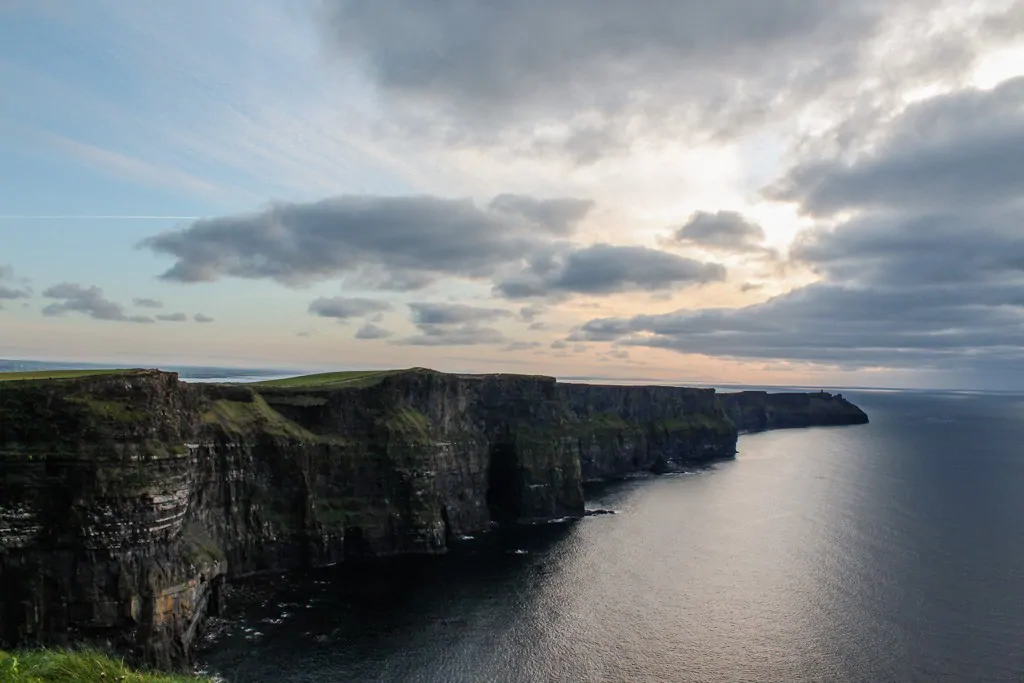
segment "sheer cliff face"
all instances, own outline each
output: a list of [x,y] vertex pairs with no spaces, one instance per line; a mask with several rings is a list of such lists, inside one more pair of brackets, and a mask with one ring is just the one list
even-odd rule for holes
[[696,462],[735,455],[737,431],[731,422],[725,419],[714,390],[673,387],[644,387],[559,384],[559,391],[570,414],[584,481],[593,481],[619,477],[642,471],[665,472]]
[[[582,482],[645,470],[666,471],[696,460],[733,455],[737,432],[712,390],[562,385],[549,378],[518,376],[456,376],[427,371],[398,372],[361,387],[286,389],[181,384],[172,373],[138,371],[68,380],[0,382],[0,642],[7,644],[99,639],[162,666],[187,661],[204,616],[218,609],[223,578],[389,555],[444,552],[454,538],[486,531],[496,524],[550,520],[583,514]],[[756,400],[742,415],[768,410]]]
[[366,387],[339,390],[297,390],[185,385],[168,373],[137,372],[46,382],[0,382],[0,640],[9,643],[103,638],[148,660],[163,664],[186,660],[204,615],[217,608],[222,577],[334,563],[362,557],[443,552],[454,538],[488,530],[495,524],[580,516],[583,511],[581,461],[589,478],[618,475],[709,452],[707,444],[685,445],[691,425],[681,422],[687,406],[709,411],[706,420],[717,419],[725,454],[733,453],[734,433],[709,393],[688,403],[673,398],[666,413],[649,392],[610,387],[606,397],[594,388],[556,385],[550,378],[506,376],[461,377],[430,372],[400,373]]
[[[198,397],[182,388],[173,375],[153,374],[86,378],[72,382],[30,382],[0,383],[0,638],[9,643],[88,636],[107,637],[123,642],[154,644],[153,648],[169,650],[171,641],[189,638],[212,595],[209,578],[220,571],[211,558],[195,557],[183,534],[194,484],[194,452],[186,445],[199,428]],[[152,651],[153,659],[168,660],[173,653]]]

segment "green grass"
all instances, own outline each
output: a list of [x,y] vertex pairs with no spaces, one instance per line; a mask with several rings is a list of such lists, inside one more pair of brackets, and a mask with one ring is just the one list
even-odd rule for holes
[[210,678],[139,671],[130,668],[121,661],[91,650],[66,651],[62,650],[35,650],[12,653],[0,651],[0,683],[212,683]]
[[431,425],[429,419],[417,410],[404,406],[395,406],[382,416],[380,424],[393,433],[400,434],[412,439],[428,442],[432,441],[431,434]]
[[124,369],[92,369],[90,370],[51,370],[20,372],[8,372],[0,373],[0,382],[7,381],[32,380],[69,379],[98,375],[104,375],[126,373],[131,371]]
[[220,425],[228,433],[245,434],[255,430],[261,430],[271,434],[295,438],[300,440],[317,441],[318,437],[285,417],[270,407],[262,397],[254,394],[251,402],[224,400],[214,401],[202,417],[205,424]]
[[388,375],[400,371],[388,370],[373,370],[371,371],[347,371],[315,374],[281,379],[256,382],[253,386],[276,388],[328,388],[340,385],[353,386],[363,386],[375,383]]
[[70,396],[66,401],[82,406],[97,418],[123,423],[132,423],[147,418],[146,413],[120,402],[95,399],[89,396]]

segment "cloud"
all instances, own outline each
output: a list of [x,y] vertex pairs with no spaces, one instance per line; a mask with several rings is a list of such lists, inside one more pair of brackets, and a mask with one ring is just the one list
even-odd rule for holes
[[709,4],[696,0],[642,0],[627,5],[613,0],[568,0],[555,4],[534,0],[512,3],[465,4],[454,0],[442,0],[426,6],[414,0],[386,0],[369,4],[344,0],[326,3],[327,30],[335,48],[363,65],[382,92],[439,109],[454,117],[511,116],[516,110],[549,115],[599,105],[622,106],[632,97],[652,95],[642,91],[653,84],[676,84],[682,71],[692,78],[694,89],[710,87],[712,76],[730,90],[743,83],[806,67],[804,57],[816,53],[823,64],[857,43],[880,17],[869,2],[832,3],[825,0],[767,0],[753,4],[738,0]]
[[318,280],[349,277],[382,289],[419,289],[443,276],[488,277],[500,266],[532,252],[556,238],[569,234],[589,209],[590,203],[567,199],[536,199],[501,194],[484,209],[467,199],[448,199],[426,196],[392,197],[368,196],[341,196],[310,203],[280,203],[258,213],[200,220],[181,230],[166,231],[143,241],[140,246],[177,260],[162,277],[167,280],[186,282],[212,282],[228,276],[253,279],[271,279],[290,286],[302,286]]
[[[1020,314],[994,306],[976,310],[975,297],[950,301],[957,291],[954,287],[900,293],[889,289],[860,289],[817,283],[761,304],[735,309],[709,309],[666,314],[591,320],[572,336],[574,340],[615,341],[620,344],[672,349],[680,352],[737,358],[783,359],[858,368],[875,366],[948,369],[954,366],[972,366],[981,354],[991,361],[1024,362],[1020,348],[1024,341]],[[1010,293],[992,293],[993,297],[1000,300]]]
[[202,313],[198,313],[193,316],[193,320],[197,323],[204,324],[213,323],[215,319]]
[[12,300],[28,298],[31,294],[31,289],[19,286],[9,286],[4,283],[15,279],[14,270],[9,266],[4,265],[0,267],[0,300]]
[[532,304],[520,308],[518,317],[521,321],[533,323],[537,317],[543,314],[547,310],[544,306]]
[[29,294],[28,290],[10,288],[0,284],[0,300],[10,300],[23,298],[27,298]]
[[745,359],[779,359],[854,368],[870,367],[924,369],[954,374],[975,386],[1007,384],[1024,369],[1024,208],[1019,191],[1024,174],[1024,136],[1024,79],[1013,79],[989,91],[969,90],[937,95],[909,107],[877,133],[880,144],[867,153],[849,160],[827,157],[798,165],[775,187],[805,215],[825,217],[821,226],[802,234],[791,249],[791,259],[817,272],[821,280],[761,303],[734,309],[681,310],[665,314],[591,319],[572,334],[571,339],[673,349],[681,352]]
[[646,247],[597,244],[592,246],[545,253],[538,256],[524,269],[507,277],[496,285],[495,291],[503,297],[514,299],[572,294],[588,294],[592,295],[634,291],[657,291],[724,280],[727,272],[721,264],[702,262]]
[[133,304],[138,307],[158,309],[163,307],[163,303],[161,301],[150,298],[133,298]]
[[538,342],[513,341],[502,348],[505,351],[517,351],[528,350],[538,348],[542,345]]
[[12,301],[15,299],[28,299],[32,294],[32,290],[27,287],[17,287],[5,285],[4,282],[9,282],[14,280],[14,269],[8,265],[0,265],[0,300]]
[[435,303],[410,303],[409,307],[412,312],[412,322],[417,325],[443,325],[486,322],[512,317],[513,313],[505,309],[472,306],[461,304]]
[[946,212],[870,212],[847,222],[839,230],[814,232],[807,235],[792,248],[793,256],[811,265],[828,279],[861,287],[880,286],[906,289],[954,284],[966,287],[999,283],[1011,284],[1024,276],[1024,207],[964,206],[957,210]]
[[424,346],[459,346],[500,344],[507,341],[505,335],[496,329],[469,324],[452,327],[440,325],[421,325],[419,334],[402,339],[398,343],[403,345]]
[[512,194],[503,194],[495,197],[490,204],[489,209],[524,219],[532,223],[543,226],[548,231],[556,235],[567,236],[571,235],[577,223],[585,217],[594,206],[594,201],[569,198],[541,200],[528,196]]
[[[228,276],[271,279],[293,287],[328,278],[348,278],[365,287],[392,290],[418,290],[443,277],[493,279],[496,293],[506,298],[555,297],[576,293],[595,295],[634,291],[656,291],[721,280],[725,277],[724,267],[645,247],[602,244],[580,247],[565,240],[591,209],[592,202],[575,199],[541,199],[503,193],[481,209],[470,201],[429,197],[340,197],[307,204],[280,204],[261,213],[199,221],[182,230],[166,232],[143,241],[143,246],[178,259],[163,278],[187,282],[213,281]],[[337,318],[356,317],[341,300],[317,300],[310,312]]]
[[128,316],[121,305],[105,298],[102,289],[95,286],[85,287],[81,285],[72,283],[62,283],[44,290],[43,295],[48,298],[63,300],[58,303],[49,304],[41,310],[45,316],[59,316],[69,312],[79,312],[97,320],[116,321],[138,323],[154,323],[153,318],[146,316]]
[[411,320],[418,330],[418,334],[396,341],[397,344],[423,346],[453,346],[499,344],[508,341],[503,333],[484,324],[514,317],[512,312],[505,309],[474,306],[464,304],[417,302],[409,304]]
[[392,336],[393,333],[372,323],[366,323],[356,332],[355,337],[356,339],[365,340],[374,340],[387,338]]
[[727,252],[746,252],[763,250],[761,243],[765,237],[764,229],[758,225],[747,220],[739,213],[731,211],[720,211],[713,213],[698,211],[691,215],[685,224],[673,232],[672,241]]
[[309,312],[320,317],[333,318],[340,320],[347,320],[353,318],[360,318],[372,314],[390,310],[391,306],[388,302],[362,298],[354,298],[337,297],[333,298],[318,298],[309,305]]
[[413,137],[434,137],[443,145],[502,145],[518,151],[559,154],[573,163],[590,163],[602,157],[627,151],[639,140],[736,135],[765,121],[790,123],[804,106],[831,99],[838,109],[853,101],[879,102],[893,91],[940,76],[951,79],[968,70],[977,52],[991,41],[979,31],[995,9],[980,3],[967,9],[958,1],[906,0],[878,3],[871,0],[732,0],[710,3],[700,0],[584,0],[466,3],[459,0],[384,0],[368,3],[351,0],[329,0],[322,4],[323,33],[343,62],[344,73],[361,72],[388,111],[388,127]]
[[954,209],[965,204],[995,204],[1018,197],[1024,182],[1024,76],[1006,81],[993,90],[968,89],[928,99],[911,106],[895,120],[878,147],[850,161],[838,159],[815,159],[799,165],[767,191],[772,198],[799,203],[808,214],[829,215],[845,209],[914,209],[927,210]]
[[188,316],[184,313],[177,312],[179,313],[163,314],[156,315],[156,320],[166,322],[185,322],[188,320]]

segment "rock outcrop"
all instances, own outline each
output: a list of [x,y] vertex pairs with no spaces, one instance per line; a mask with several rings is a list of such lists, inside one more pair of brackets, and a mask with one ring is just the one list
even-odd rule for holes
[[331,387],[274,387],[184,384],[173,373],[139,371],[48,381],[0,381],[0,644],[58,644],[79,640],[106,643],[137,658],[166,667],[188,661],[206,615],[220,610],[225,578],[390,555],[445,552],[452,540],[500,525],[583,516],[583,481],[617,477],[641,470],[661,471],[735,453],[737,429],[792,426],[817,419],[833,425],[833,413],[817,406],[823,399],[774,401],[761,395],[721,402],[714,391],[666,387],[605,387],[556,383],[552,378],[508,375],[461,376],[414,369]]

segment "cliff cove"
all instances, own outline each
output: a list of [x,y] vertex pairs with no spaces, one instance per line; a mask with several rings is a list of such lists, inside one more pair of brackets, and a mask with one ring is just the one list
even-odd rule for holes
[[163,668],[190,662],[205,618],[223,610],[225,580],[388,556],[445,553],[455,539],[504,526],[583,516],[583,483],[621,478],[640,471],[667,472],[697,462],[733,457],[739,431],[864,423],[868,417],[848,400],[824,392],[776,394],[655,386],[606,386],[561,383],[550,377],[511,375],[452,375],[419,368],[402,371],[348,374],[256,384],[187,384],[174,373],[146,370],[0,380],[0,645],[9,647],[93,642]]

